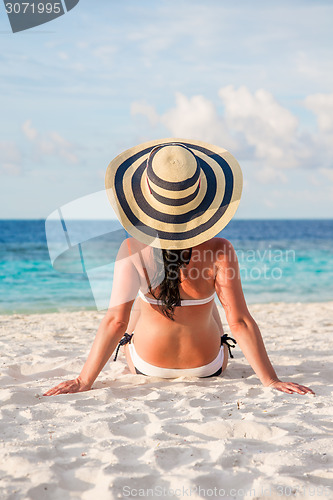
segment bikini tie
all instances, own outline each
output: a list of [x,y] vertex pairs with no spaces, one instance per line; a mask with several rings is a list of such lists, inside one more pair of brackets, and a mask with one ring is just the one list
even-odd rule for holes
[[232,355],[230,347],[235,347],[235,345],[232,345],[227,342],[229,340],[230,340],[236,344],[237,344],[236,340],[230,337],[226,334],[225,333],[222,337],[221,335],[221,345],[225,343],[227,345],[230,357],[233,358],[234,358],[233,353]]
[[[120,347],[130,342],[133,335],[134,334],[131,334],[125,333],[118,344],[116,351],[115,356],[113,360],[116,361]],[[228,340],[230,340],[236,344],[237,344],[236,340],[230,337],[226,334],[224,334],[221,338],[221,345],[226,344],[228,348],[229,354],[231,358],[234,358],[230,348],[234,348],[235,346],[228,343]]]
[[113,360],[114,361],[116,361],[117,357],[120,347],[128,343],[130,343],[131,339],[133,335],[134,334],[131,334],[125,333],[118,344],[116,351],[115,356]]

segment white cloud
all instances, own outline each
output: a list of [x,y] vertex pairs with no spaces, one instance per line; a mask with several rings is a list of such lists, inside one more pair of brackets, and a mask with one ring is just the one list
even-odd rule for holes
[[159,117],[154,107],[154,106],[148,104],[148,103],[140,101],[136,101],[131,104],[131,113],[133,116],[139,114],[140,114],[146,117],[149,121],[149,122],[152,126],[156,125],[159,121]]
[[89,47],[89,43],[86,41],[80,41],[76,43],[76,47],[80,48],[81,49],[85,49]]
[[22,126],[23,133],[34,146],[34,152],[37,158],[39,159],[44,156],[52,156],[59,157],[70,163],[74,164],[78,162],[78,159],[74,151],[74,146],[57,132],[53,131],[41,134],[32,125],[31,120],[26,120]]
[[320,168],[319,170],[322,175],[331,182],[333,183],[333,169],[324,168]]
[[297,166],[297,136],[298,120],[290,111],[280,105],[269,92],[263,89],[259,89],[253,95],[245,86],[235,89],[232,85],[219,89],[219,95],[223,102],[225,110],[225,118],[229,129],[239,132],[243,135],[248,145],[253,146],[255,151],[255,158],[264,160],[270,165],[277,165],[281,166],[282,161],[285,167]]
[[84,64],[79,62],[75,62],[75,63],[69,65],[70,68],[76,72],[83,72],[87,69],[85,65]]
[[319,166],[323,171],[332,169],[333,165],[333,94],[324,94],[313,94],[306,97],[303,102],[304,106],[313,112],[316,117],[318,128],[316,132],[312,134],[309,141],[311,144],[313,152],[312,164],[315,166]]
[[159,124],[164,126],[171,136],[196,139],[219,144],[232,152],[240,161],[250,161],[256,167],[255,176],[261,183],[288,182],[282,169],[293,168],[330,168],[333,164],[333,141],[330,132],[323,133],[322,129],[329,130],[331,126],[328,116],[324,115],[325,107],[323,101],[329,108],[331,101],[331,95],[325,95],[319,99],[307,99],[307,105],[312,106],[321,122],[321,131],[301,131],[298,118],[288,109],[280,104],[269,91],[260,89],[252,93],[247,87],[243,86],[237,89],[230,85],[220,89],[218,94],[222,101],[224,109],[221,114],[216,103],[202,95],[188,97],[180,92],[176,93],[174,107],[159,115],[153,106],[147,103],[134,102],[131,109],[133,114],[141,114],[147,117],[151,125]]
[[1,160],[0,165],[2,170],[9,174],[14,175],[18,175],[21,171],[21,154],[16,145],[13,141],[0,141],[0,156]]
[[63,51],[59,52],[58,55],[59,59],[64,60],[68,60],[69,58],[69,57],[68,53],[67,53]]
[[276,206],[277,205],[270,200],[268,199],[263,199],[263,203],[267,208],[272,209],[270,208],[275,208]]
[[22,128],[22,130],[24,134],[28,139],[32,141],[36,139],[38,134],[37,130],[32,126],[31,120],[27,120],[23,123]]
[[216,108],[212,102],[203,96],[199,95],[189,98],[178,92],[176,95],[176,106],[161,116],[161,123],[171,132],[172,136],[183,138],[190,138],[223,145],[227,149],[235,149],[236,144],[228,132],[223,119],[218,113]]
[[158,115],[154,107],[146,103],[136,102],[132,103],[131,110],[132,114],[142,114],[148,119],[151,125],[155,125],[159,123],[165,126],[171,136],[175,137],[202,140],[208,142],[220,144],[227,149],[234,150],[237,146],[236,142],[228,132],[224,123],[223,119],[218,113],[216,108],[212,102],[203,96],[198,95],[191,98],[187,97],[181,93],[177,91],[175,106],[162,115]]
[[287,178],[283,171],[277,167],[273,168],[268,166],[265,166],[255,172],[255,177],[260,183],[265,184],[270,184],[274,183],[279,182],[286,184],[287,182]]
[[333,93],[331,94],[316,94],[307,96],[304,102],[305,106],[315,114],[317,119],[319,129],[323,132],[333,132]]
[[[257,123],[255,123],[256,127],[269,128],[278,137],[284,137],[285,133],[295,133],[299,121],[293,116],[291,112],[281,106],[267,90],[259,89],[253,94],[244,86],[240,87],[237,91],[232,85],[219,89],[219,94],[225,106],[225,112],[228,122],[229,120],[235,129],[239,128],[243,130],[247,120],[250,120],[253,126],[252,120],[255,119]],[[260,132],[264,131],[261,128]]]
[[5,162],[1,164],[1,166],[2,170],[11,175],[17,176],[21,173],[21,169],[19,165],[12,163],[7,163]]

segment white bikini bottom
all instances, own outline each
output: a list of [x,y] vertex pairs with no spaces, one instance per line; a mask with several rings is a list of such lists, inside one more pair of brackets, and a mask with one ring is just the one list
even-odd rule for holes
[[128,345],[131,358],[137,373],[140,372],[145,375],[166,378],[175,378],[183,376],[202,377],[207,377],[220,374],[224,358],[224,347],[222,345],[216,358],[208,364],[202,366],[191,368],[166,368],[153,365],[143,360],[136,351],[133,343],[129,343]]

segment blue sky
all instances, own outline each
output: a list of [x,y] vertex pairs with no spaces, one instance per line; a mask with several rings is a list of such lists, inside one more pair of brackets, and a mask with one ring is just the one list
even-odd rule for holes
[[124,149],[147,140],[174,136],[206,140],[226,148],[238,159],[244,174],[243,196],[236,216],[240,218],[300,218],[333,217],[333,52],[332,35],[333,3],[326,1],[260,2],[209,0],[202,2],[194,0],[127,0],[123,2],[81,0],[73,10],[48,24],[16,34],[11,33],[4,6],[0,4],[0,92],[1,110],[0,163],[1,181],[0,218],[45,218],[56,209],[77,199],[104,189],[104,174],[110,160]]

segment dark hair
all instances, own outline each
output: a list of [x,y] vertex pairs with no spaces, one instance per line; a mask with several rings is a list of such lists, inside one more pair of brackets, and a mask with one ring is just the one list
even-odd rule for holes
[[[154,257],[161,271],[157,272],[153,280],[153,285],[149,283],[149,291],[156,299],[160,301],[159,307],[162,313],[171,320],[174,320],[174,308],[180,304],[181,298],[180,300],[179,284],[181,283],[180,272],[180,268],[188,265],[191,258],[192,248],[188,249],[180,250],[175,249],[173,250],[162,250],[163,263],[161,260],[161,252],[154,249]],[[156,296],[154,292],[153,293],[154,284],[158,283],[159,290]],[[164,273],[163,281],[160,280]]]

